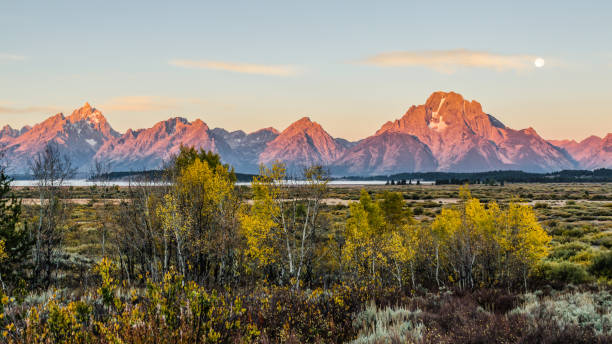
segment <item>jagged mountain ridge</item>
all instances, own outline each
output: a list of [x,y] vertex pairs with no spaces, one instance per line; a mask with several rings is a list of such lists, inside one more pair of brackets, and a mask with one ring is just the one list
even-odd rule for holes
[[230,132],[221,128],[213,128],[208,134],[219,142],[225,142],[229,147],[229,151],[222,155],[225,161],[235,167],[235,169],[244,173],[257,173],[259,168],[259,156],[266,148],[268,142],[273,141],[280,133],[276,129],[269,127],[248,134],[241,130]]
[[269,164],[275,161],[285,161],[290,169],[294,169],[304,166],[318,164],[329,166],[341,156],[346,149],[344,142],[336,140],[332,137],[317,123],[312,121],[309,117],[304,117],[292,124],[282,132],[273,140],[267,143],[266,147],[263,152],[259,155],[259,162],[265,164]]
[[383,133],[366,138],[348,149],[344,155],[334,162],[332,170],[335,174],[342,175],[386,175],[396,173],[395,171],[415,172],[416,171],[435,171],[437,168],[437,162],[430,149],[415,137],[408,134],[396,132],[383,132]]
[[274,161],[283,161],[294,170],[310,164],[322,164],[329,167],[334,175],[373,175],[425,171],[471,172],[514,169],[532,172],[545,172],[565,169],[611,167],[612,135],[608,134],[605,138],[592,137],[579,143],[572,141],[547,141],[540,137],[533,128],[518,130],[510,129],[493,116],[484,112],[479,102],[466,100],[455,92],[434,92],[423,105],[413,106],[399,119],[385,123],[374,135],[357,142],[332,137],[317,123],[304,116],[281,132],[273,128],[265,128],[248,134],[240,130],[230,132],[221,128],[210,129],[202,120],[188,121],[180,116],[159,122],[150,128],[126,131],[123,135],[113,130],[101,112],[87,103],[67,117],[60,113],[34,126],[19,130],[6,126],[0,131],[0,145],[14,172],[21,173],[27,171],[28,161],[48,142],[55,142],[81,171],[87,171],[94,160],[109,161],[116,171],[151,169],[159,168],[166,159],[177,152],[181,144],[218,152],[224,161],[231,164],[238,172],[255,173],[260,163],[268,164]]
[[472,172],[505,169],[519,169],[531,172],[539,172],[578,168],[577,164],[568,153],[549,143],[538,135],[533,128],[514,130],[507,127],[499,120],[483,111],[479,102],[466,100],[460,95],[453,92],[435,92],[428,99],[425,104],[411,107],[404,116],[393,122],[387,122],[375,135],[379,135],[384,132],[398,132],[413,135],[430,148],[438,163],[438,171]]
[[52,142],[56,144],[61,151],[68,156],[76,167],[89,165],[100,148],[108,142],[114,140],[120,136],[110,125],[100,111],[86,103],[83,107],[72,112],[70,116],[59,113],[32,127],[24,127],[15,137],[5,136],[1,140],[3,154],[9,162],[9,168],[14,171],[23,172],[28,170],[29,161],[44,148],[47,143]]
[[582,168],[589,169],[593,169],[612,166],[612,133],[609,133],[603,138],[593,135],[579,142],[572,140],[550,140],[551,143],[559,147],[563,148],[579,162]]
[[141,170],[158,168],[173,154],[177,153],[181,144],[207,150],[218,151],[216,143],[208,134],[209,128],[203,121],[197,120],[190,122],[183,118],[177,117],[156,123],[153,127],[134,131],[130,129],[123,135],[117,139],[108,141],[95,155],[95,159],[109,162],[114,170]]

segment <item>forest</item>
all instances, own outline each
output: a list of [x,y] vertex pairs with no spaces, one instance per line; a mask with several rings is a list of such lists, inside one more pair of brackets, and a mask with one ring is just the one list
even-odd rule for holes
[[592,170],[564,170],[556,172],[544,173],[525,172],[512,170],[502,171],[476,172],[469,173],[437,172],[428,172],[406,173],[395,174],[385,178],[392,180],[421,180],[435,181],[437,185],[444,184],[453,184],[462,185],[467,183],[472,184],[495,183],[499,184],[507,182],[516,183],[574,183],[578,182],[583,183],[592,182],[596,183],[607,182],[612,182],[612,170],[604,168]]
[[167,162],[162,174],[142,174],[127,187],[112,186],[109,164],[97,161],[90,174],[96,185],[89,187],[73,187],[65,184],[75,173],[68,158],[50,144],[29,163],[35,186],[15,188],[3,169],[0,173],[0,343],[607,343],[612,342],[612,187],[607,182],[588,183],[560,180],[548,184],[482,183],[475,185],[386,185],[362,187],[329,185],[330,175],[323,166],[308,166],[295,176],[281,162],[262,167],[249,186],[237,185],[238,175],[215,154],[185,146]]

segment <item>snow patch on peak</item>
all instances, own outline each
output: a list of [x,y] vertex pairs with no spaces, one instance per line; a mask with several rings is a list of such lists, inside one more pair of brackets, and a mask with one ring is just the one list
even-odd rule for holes
[[432,112],[432,117],[429,123],[428,122],[428,127],[434,130],[439,131],[443,131],[447,126],[447,124],[446,124],[441,116],[439,116],[439,112],[446,99],[447,98],[443,97],[440,102],[436,111]]
[[94,147],[97,145],[97,141],[93,139],[88,139],[84,140],[91,146]]

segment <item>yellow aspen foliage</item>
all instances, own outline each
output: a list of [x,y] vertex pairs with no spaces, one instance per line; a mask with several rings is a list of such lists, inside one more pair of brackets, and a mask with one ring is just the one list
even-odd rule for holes
[[459,198],[463,200],[467,200],[472,198],[470,190],[469,191],[469,187],[466,183],[466,185],[459,187]]
[[378,204],[372,200],[367,191],[362,190],[359,202],[352,203],[349,210],[350,214],[346,224],[346,241],[343,251],[343,260],[350,266],[357,269],[358,274],[363,275],[368,275],[373,281],[377,273],[377,268],[385,263],[384,246],[385,223],[382,212]]
[[432,233],[437,241],[444,242],[451,236],[459,229],[462,223],[461,214],[458,210],[449,208],[443,208],[438,216],[434,220],[431,226]]
[[441,261],[451,254],[446,254],[446,253],[450,247],[450,240],[460,228],[462,224],[461,214],[457,209],[443,208],[438,216],[434,220],[431,226],[431,237],[434,248],[435,278],[439,288],[443,283],[440,278]]
[[371,235],[372,231],[368,221],[368,214],[361,203],[352,203],[350,206],[350,216],[346,224],[346,230],[345,235],[346,241],[342,252],[343,260],[351,265],[358,268],[362,268],[365,263],[371,259],[372,254],[373,238]]
[[[177,249],[177,260],[181,273],[184,275],[186,271],[185,250],[185,242],[190,240],[189,226],[191,222],[190,214],[181,212],[178,206],[178,201],[174,195],[170,193],[165,195],[161,203],[156,210],[157,217],[160,221],[163,230],[164,242],[167,242],[172,237],[175,241]],[[192,238],[197,241],[197,238]]]
[[286,171],[284,166],[279,164],[274,164],[271,169],[261,165],[260,175],[253,178],[252,185],[253,199],[253,203],[250,207],[244,206],[240,216],[240,220],[247,243],[246,253],[260,267],[275,263],[278,258],[278,253],[274,248],[274,243],[280,239],[278,231],[277,220],[280,216],[281,210],[279,204],[274,201],[280,197],[280,187],[279,182],[285,178]]
[[471,197],[468,188],[460,188],[460,194],[464,200],[458,207],[442,209],[441,213],[435,218],[431,226],[431,231],[434,241],[434,248],[436,256],[436,280],[440,285],[439,270],[445,269],[447,275],[455,275],[453,280],[458,282],[462,288],[478,285],[493,285],[514,284],[521,280],[525,287],[527,274],[536,264],[548,254],[548,248],[551,239],[538,222],[533,209],[527,204],[510,203],[504,210],[494,201],[486,205]]
[[505,230],[501,244],[508,255],[509,262],[505,264],[510,268],[514,267],[522,276],[524,287],[527,288],[527,276],[529,272],[537,263],[548,255],[551,238],[541,226],[537,220],[536,216],[531,206],[524,204],[510,203],[503,217],[505,222],[503,227]]
[[117,270],[112,261],[104,257],[96,266],[94,269],[99,275],[101,278],[101,284],[97,291],[98,295],[102,298],[103,304],[108,307],[115,306],[118,310],[120,307],[120,300],[116,297],[116,293],[118,288],[118,283],[112,276],[113,271]]
[[8,257],[5,251],[5,244],[3,240],[0,240],[0,262],[7,258],[9,258]]
[[541,226],[537,220],[536,216],[531,206],[525,204],[511,203],[508,208],[506,217],[507,221],[507,234],[511,243],[510,249],[515,252],[518,256],[523,258],[526,262],[532,265],[541,259],[545,258],[548,254],[549,245],[551,238]]
[[244,207],[240,219],[247,245],[246,253],[259,267],[274,264],[273,268],[283,280],[291,284],[297,289],[300,285],[300,278],[313,258],[313,253],[317,251],[316,243],[319,235],[320,226],[318,218],[323,198],[327,191],[328,173],[320,166],[312,166],[304,169],[301,180],[287,178],[285,165],[281,163],[274,163],[271,167],[261,166],[260,175],[254,178],[252,184],[253,202],[251,207]]
[[374,282],[383,271],[389,271],[398,281],[401,286],[405,274],[404,271],[407,263],[414,259],[416,243],[418,239],[416,233],[408,218],[405,225],[397,226],[401,221],[388,222],[380,204],[385,201],[379,202],[374,201],[366,191],[362,190],[359,202],[350,204],[349,213],[349,218],[347,218],[345,235],[346,239],[342,252],[342,260],[359,275],[368,276]]
[[175,184],[177,189],[177,194],[183,197],[189,195],[184,201],[195,202],[211,206],[200,209],[204,212],[211,213],[219,211],[219,205],[231,195],[234,187],[227,168],[222,165],[216,165],[213,170],[207,162],[196,159],[193,163],[183,169]]
[[[389,268],[392,274],[398,282],[399,286],[402,287],[404,279],[409,275],[405,271],[408,266],[412,267],[412,264],[416,257],[417,253],[417,249],[421,240],[419,231],[417,226],[409,224],[407,224],[395,231],[391,232],[386,249],[388,253],[391,265]],[[410,268],[410,275],[413,281],[414,279],[414,272],[412,268]]]
[[194,151],[190,154],[184,153],[182,158],[177,160],[174,170],[174,180],[167,192],[155,206],[155,218],[161,231],[155,246],[159,248],[162,272],[167,272],[173,266],[177,267],[179,272],[189,279],[207,277],[225,281],[235,275],[235,260],[234,243],[238,240],[236,215],[240,206],[240,200],[235,191],[233,173],[227,166],[220,164],[219,156],[208,154],[195,155]]

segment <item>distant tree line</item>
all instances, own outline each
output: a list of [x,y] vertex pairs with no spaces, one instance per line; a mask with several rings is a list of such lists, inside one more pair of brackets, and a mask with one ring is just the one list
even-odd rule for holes
[[[136,181],[140,180],[144,180],[153,181],[158,180],[160,181],[164,179],[166,175],[164,170],[147,170],[143,171],[129,171],[111,172],[103,174],[97,175],[93,175],[88,178],[91,181],[96,181],[101,179],[105,179],[110,181],[127,180]],[[250,182],[257,175],[251,174],[235,173],[236,181],[241,182]]]
[[392,179],[386,181],[385,185],[420,185],[421,183],[422,182],[418,179],[413,182],[413,180],[411,179],[405,180],[407,179],[399,180]]
[[595,183],[598,182],[612,182],[612,169],[601,168],[592,171],[586,170],[565,170],[557,172],[545,173],[532,173],[520,171],[498,171],[467,173],[435,172],[411,173],[403,173],[392,175],[383,179],[402,180],[418,179],[430,181],[434,181],[438,184],[453,184],[457,185],[470,184],[500,184],[505,182],[514,183],[560,183],[583,182]]

